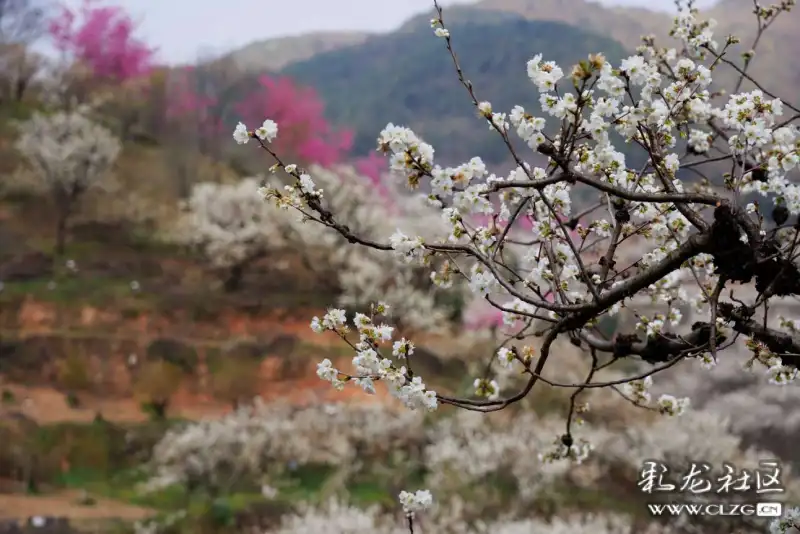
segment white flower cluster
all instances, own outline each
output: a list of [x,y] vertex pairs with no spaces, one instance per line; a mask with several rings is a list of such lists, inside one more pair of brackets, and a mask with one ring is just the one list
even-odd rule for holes
[[[425,464],[432,472],[430,483],[437,493],[450,494],[480,485],[480,481],[493,474],[508,473],[514,480],[523,502],[532,499],[552,486],[555,481],[570,474],[576,465],[585,459],[585,455],[579,453],[580,445],[572,448],[573,454],[564,454],[562,441],[558,438],[558,457],[554,454],[553,437],[562,435],[564,427],[563,420],[557,417],[543,418],[530,413],[518,415],[512,421],[490,420],[480,414],[464,411],[460,411],[433,426],[428,432],[429,445],[425,449]],[[604,439],[602,431],[589,431],[594,445],[601,445]],[[508,512],[512,512],[512,506],[507,507]]]
[[651,376],[648,376],[643,379],[631,381],[623,384],[623,390],[627,396],[637,403],[646,404],[650,402],[651,398],[650,392],[647,390],[653,385],[653,380]]
[[753,359],[749,362],[751,366],[754,361],[758,361],[766,370],[767,380],[770,384],[779,385],[786,385],[795,381],[800,375],[800,371],[794,366],[785,365],[781,357],[773,353],[764,343],[753,340],[748,340],[747,345],[752,351],[754,355]]
[[244,406],[220,419],[192,423],[168,432],[154,448],[150,468],[153,474],[147,488],[156,489],[175,484],[195,483],[207,488],[225,489],[224,484],[235,484],[241,482],[232,473],[247,480],[268,483],[270,478],[280,474],[291,463],[302,465],[313,463],[341,466],[358,459],[358,454],[386,455],[388,447],[399,447],[421,434],[422,419],[412,412],[393,412],[379,405],[316,405],[298,409],[285,404],[266,404],[257,399],[253,406]]
[[257,129],[253,132],[248,131],[246,125],[240,122],[237,125],[233,133],[233,137],[237,144],[246,144],[251,138],[255,137],[267,143],[271,142],[278,136],[278,123],[268,119],[263,122],[262,126]]
[[179,222],[174,235],[175,239],[202,247],[204,254],[218,267],[231,267],[263,254],[270,250],[278,251],[288,246],[290,235],[280,221],[283,217],[259,198],[258,193],[261,183],[255,178],[247,178],[233,184],[201,183],[194,186],[186,205],[186,214]]
[[381,516],[377,507],[362,509],[344,504],[335,500],[331,500],[318,507],[307,506],[299,513],[284,517],[279,528],[265,532],[264,534],[308,534],[315,533],[338,534],[408,534],[408,529],[397,526],[397,522],[391,517]]
[[[335,231],[305,221],[306,217],[294,207],[301,206],[293,190],[282,192],[274,179],[264,188],[258,178],[246,178],[234,184],[202,183],[195,186],[186,204],[186,212],[174,230],[174,239],[201,247],[207,257],[219,268],[230,268],[268,254],[275,255],[304,254],[321,277],[334,276],[341,292],[339,304],[343,306],[363,306],[380,298],[392,305],[395,318],[417,328],[433,329],[444,325],[449,310],[438,303],[432,283],[421,281],[416,269],[370,248],[345,246],[346,240]],[[403,211],[393,211],[375,203],[368,186],[369,181],[350,167],[341,166],[333,169],[312,167],[316,182],[302,174],[301,191],[324,196],[327,207],[341,216],[339,221],[366,237],[378,239],[387,237],[398,224],[423,232],[434,232],[441,224],[434,211],[413,197],[398,203]],[[285,209],[276,209],[260,196],[268,196]]]
[[[626,382],[622,387],[624,394],[632,401],[640,406],[647,406],[651,400],[651,394],[649,390],[653,384],[652,376],[649,375],[642,379]],[[657,408],[660,413],[672,416],[680,416],[689,408],[690,400],[688,397],[680,399],[668,394],[663,394],[659,396],[657,403]]]
[[480,397],[485,397],[489,400],[497,400],[500,395],[500,386],[497,380],[491,380],[476,378],[473,383],[473,386],[475,390],[475,394]]
[[660,412],[672,416],[678,416],[683,414],[688,409],[690,402],[690,398],[685,398],[679,399],[671,395],[664,394],[659,397],[658,402]]
[[770,457],[764,452],[753,449],[742,450],[742,439],[731,432],[729,420],[720,418],[714,411],[690,411],[678,418],[659,418],[650,424],[631,425],[604,442],[604,447],[596,449],[603,462],[622,462],[633,469],[641,469],[645,461],[655,459],[662,460],[675,470],[688,468],[690,462],[705,461],[719,468],[723,462],[730,462],[741,467],[757,467],[760,460]]
[[[422,408],[432,411],[438,408],[438,399],[435,391],[427,389],[425,384],[419,376],[412,376],[406,365],[399,365],[390,359],[381,355],[381,348],[392,340],[394,328],[385,324],[373,324],[373,318],[357,312],[352,319],[360,340],[352,346],[357,353],[352,362],[358,375],[348,375],[333,366],[332,362],[327,358],[318,364],[317,375],[322,379],[330,382],[338,389],[342,389],[347,381],[352,380],[366,392],[371,394],[375,394],[375,381],[381,380],[387,385],[389,392],[407,407],[414,410]],[[322,319],[314,316],[311,326],[315,332],[320,333],[327,331],[335,332],[344,339],[349,330],[345,310],[330,309]],[[397,360],[406,359],[413,353],[414,345],[404,338],[393,343],[392,354]],[[373,308],[388,313],[388,305],[381,303]]]
[[81,193],[102,179],[116,161],[121,149],[121,145],[111,132],[87,117],[86,110],[79,109],[71,112],[58,112],[50,114],[36,113],[28,120],[19,125],[19,137],[15,147],[25,158],[49,189],[62,191],[66,196],[73,196]]
[[800,508],[796,507],[791,507],[785,511],[782,517],[771,520],[769,527],[769,534],[790,534],[794,531],[800,531]]
[[429,509],[433,503],[433,498],[429,490],[418,490],[415,492],[409,492],[404,490],[400,492],[398,497],[399,501],[403,508],[404,513],[409,517],[413,518],[416,513]]

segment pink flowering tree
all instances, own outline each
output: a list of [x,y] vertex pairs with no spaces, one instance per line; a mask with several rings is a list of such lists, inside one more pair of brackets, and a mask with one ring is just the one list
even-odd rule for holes
[[153,66],[155,50],[135,35],[137,24],[125,10],[118,6],[107,6],[99,5],[97,0],[83,0],[82,8],[75,10],[63,5],[59,14],[50,21],[49,31],[57,50],[70,60],[78,62],[89,70],[94,76],[104,80],[119,83],[148,74]]
[[289,78],[280,77],[261,76],[256,85],[234,108],[239,119],[251,122],[260,117],[271,117],[278,125],[281,131],[281,137],[276,143],[284,153],[290,154],[293,159],[308,164],[317,164],[323,167],[328,167],[341,161],[349,151],[352,145],[353,135],[351,131],[332,127],[324,116],[324,104],[313,88],[299,86]]
[[[201,153],[215,159],[238,158],[242,155],[227,151],[218,141],[223,125],[231,120],[257,116],[267,113],[279,123],[283,135],[281,148],[301,162],[329,168],[344,161],[352,144],[352,132],[333,128],[324,117],[324,105],[313,89],[297,85],[289,78],[258,77],[255,83],[230,62],[218,60],[204,62],[169,72],[164,83],[164,105],[165,131],[162,140],[174,148],[172,161],[180,183],[179,196],[186,199],[195,178],[196,154]],[[249,160],[246,155],[240,163],[248,166]],[[244,97],[240,100],[230,95],[243,93]],[[260,169],[260,162],[256,161],[253,166]]]
[[[352,132],[333,128],[324,117],[324,105],[313,88],[299,86],[288,78],[259,77],[256,87],[248,90],[243,98],[231,106],[227,95],[235,91],[237,86],[248,85],[240,73],[227,71],[219,72],[212,66],[188,66],[170,73],[167,83],[165,117],[174,125],[190,125],[191,135],[197,138],[199,150],[207,152],[218,146],[217,141],[226,119],[234,116],[239,119],[269,114],[279,124],[282,134],[281,147],[305,163],[329,167],[344,160],[352,144]],[[182,135],[189,135],[185,127]]]
[[129,137],[134,126],[141,121],[143,111],[148,101],[150,85],[150,76],[153,71],[156,50],[137,36],[137,22],[120,6],[100,4],[101,0],[84,0],[76,10],[62,4],[59,13],[50,19],[48,27],[50,39],[61,57],[61,63],[57,66],[50,93],[61,107],[70,107],[75,104],[88,103],[102,112],[123,140]]

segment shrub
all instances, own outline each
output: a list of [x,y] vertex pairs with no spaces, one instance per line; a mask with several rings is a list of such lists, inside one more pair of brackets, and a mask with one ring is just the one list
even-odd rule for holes
[[211,387],[213,394],[218,400],[231,404],[235,409],[241,401],[250,401],[259,393],[260,379],[260,360],[240,358],[228,359],[217,368],[211,375]]
[[196,349],[188,344],[174,339],[164,338],[160,338],[151,342],[146,349],[146,356],[148,361],[155,362],[162,361],[168,363],[177,368],[186,374],[195,374],[199,360]]
[[147,362],[139,369],[135,377],[134,387],[136,392],[143,400],[143,408],[155,418],[160,419],[164,418],[172,396],[179,390],[183,374],[181,368],[164,360]]
[[58,368],[58,378],[59,384],[71,393],[88,390],[91,387],[93,382],[90,374],[89,363],[83,355],[71,351],[64,359],[57,362]]

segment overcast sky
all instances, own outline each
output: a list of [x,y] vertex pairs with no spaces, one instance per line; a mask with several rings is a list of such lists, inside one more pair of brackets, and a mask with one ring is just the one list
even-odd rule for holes
[[[193,62],[201,54],[218,54],[237,48],[256,40],[323,30],[388,31],[398,26],[409,17],[430,9],[433,0],[109,0],[109,4],[124,6],[136,19],[141,21],[140,32],[145,39],[159,48],[159,60],[169,63]],[[666,10],[673,10],[673,0],[604,0],[600,3],[623,5],[645,5]],[[473,0],[444,0],[441,5],[466,4]],[[80,0],[65,0],[68,5],[80,5]]]

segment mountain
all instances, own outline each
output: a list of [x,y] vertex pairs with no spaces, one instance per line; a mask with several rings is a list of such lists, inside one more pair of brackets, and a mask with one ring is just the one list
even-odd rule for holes
[[[504,163],[508,161],[508,151],[498,136],[477,115],[467,92],[459,82],[443,40],[434,36],[428,23],[413,29],[370,37],[362,44],[319,54],[307,60],[294,63],[281,70],[281,74],[294,78],[297,82],[315,87],[325,102],[328,118],[337,124],[351,126],[355,131],[355,152],[361,154],[374,150],[378,133],[390,122],[410,127],[436,148],[439,161],[450,164],[463,162],[477,155],[489,163]],[[497,110],[508,111],[517,103],[533,110],[539,109],[538,93],[526,73],[526,62],[539,52],[547,51],[547,58],[558,62],[566,70],[592,52],[602,50],[611,61],[617,62],[628,54],[623,46],[608,38],[561,23],[524,20],[521,16],[499,15],[487,20],[482,11],[465,9],[449,26],[454,36],[454,45],[466,77],[472,81],[478,99],[491,101]]]
[[370,34],[358,32],[318,32],[295,36],[277,38],[254,42],[229,54],[225,57],[232,60],[241,69],[247,71],[270,70],[277,70],[293,62],[306,60],[317,54],[348,46],[359,44],[365,41]]
[[[677,46],[676,42],[668,38],[674,14],[633,7],[608,7],[589,0],[482,0],[474,4],[446,8],[444,14],[446,25],[482,18],[484,23],[495,22],[504,16],[521,17],[530,20],[560,22],[613,39],[632,52],[640,44],[642,35],[655,35],[662,46]],[[789,53],[800,48],[800,8],[782,14],[759,39],[758,53],[749,71],[768,90],[793,103],[798,105],[797,88],[800,84],[800,54]],[[239,64],[254,71],[279,69],[292,62],[306,60],[318,53],[362,43],[368,38],[368,34],[327,32],[254,43],[232,54],[241,59]],[[733,46],[727,57],[741,64],[741,53],[750,49],[758,33],[758,27],[753,13],[752,0],[722,0],[704,11],[704,15],[714,18],[718,23],[714,33],[721,45],[726,35],[733,34],[742,39],[741,44]],[[413,33],[428,26],[434,11],[429,11],[411,19],[399,29],[397,33]],[[732,69],[726,68],[715,77],[731,90],[738,76]],[[746,82],[742,88],[753,89],[752,83]]]
[[[736,35],[742,42],[731,47],[726,55],[727,59],[742,65],[741,54],[751,49],[754,42],[758,40],[757,53],[747,72],[761,83],[762,87],[796,106],[800,104],[797,88],[800,84],[800,55],[790,52],[800,49],[800,10],[795,7],[792,11],[781,13],[760,36],[758,23],[753,12],[753,0],[723,0],[700,13],[703,18],[712,18],[718,22],[713,34],[720,46],[724,46],[726,35]],[[679,43],[668,37],[674,17],[674,9],[667,13],[632,7],[607,7],[588,0],[483,0],[472,6],[493,13],[499,11],[519,15],[530,20],[546,20],[562,22],[615,39],[632,51],[639,46],[643,35],[654,35],[660,46],[680,48]],[[729,91],[733,89],[739,76],[733,69],[724,66],[715,76],[715,80]],[[756,87],[746,80],[741,90],[751,90]],[[431,18],[431,11],[419,18]],[[764,2],[763,6],[779,2]],[[448,9],[444,14],[447,23]]]
[[[642,42],[640,36],[658,32],[663,27],[668,31],[672,16],[642,8],[626,7],[607,7],[597,3],[581,0],[483,0],[468,6],[449,7],[444,9],[444,19],[446,27],[464,16],[464,11],[478,12],[479,16],[495,18],[502,13],[519,16],[531,20],[560,22],[609,37],[623,44],[631,51]],[[435,15],[435,10],[431,10],[412,18],[401,27],[400,31],[408,31],[426,23]]]

